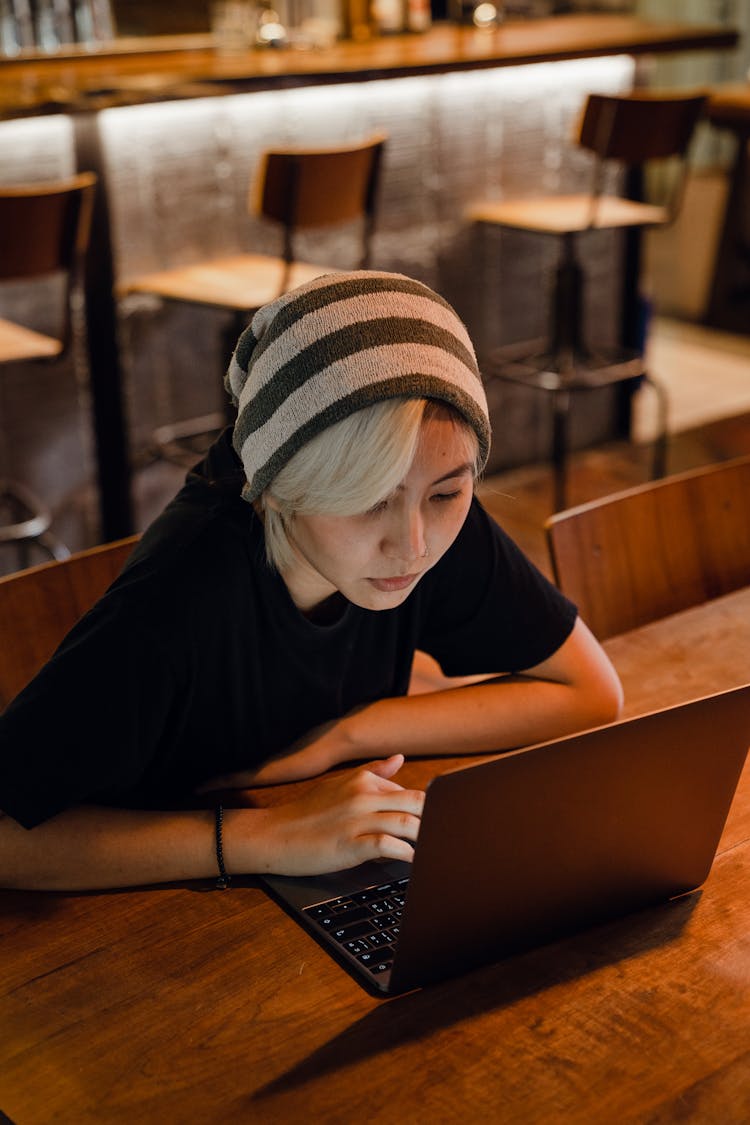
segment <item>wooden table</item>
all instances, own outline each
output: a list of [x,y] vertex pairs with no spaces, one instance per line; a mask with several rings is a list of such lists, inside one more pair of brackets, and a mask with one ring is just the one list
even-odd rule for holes
[[750,82],[732,84],[716,89],[709,100],[707,116],[714,126],[734,133],[736,147],[733,166],[730,174],[729,193],[725,209],[705,318],[707,323],[726,330],[745,333],[750,332],[750,216]]
[[[0,1109],[17,1125],[96,1122],[173,1123],[401,1122],[524,1123],[695,1122],[730,1125],[750,1120],[750,764],[744,772],[710,878],[701,893],[390,1002],[372,999],[247,878],[222,894],[197,885],[101,894],[42,894],[3,892],[0,899]],[[629,715],[742,682],[750,667],[750,588],[606,643],[626,685]],[[415,782],[446,763],[424,762],[405,766],[404,776]]]

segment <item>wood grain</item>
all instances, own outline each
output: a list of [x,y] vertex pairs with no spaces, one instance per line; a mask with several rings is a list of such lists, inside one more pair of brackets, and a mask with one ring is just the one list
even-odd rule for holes
[[[745,769],[712,872],[702,892],[389,1002],[370,998],[249,879],[237,879],[227,894],[197,884],[102,894],[0,893],[0,1109],[19,1125],[246,1121],[272,1123],[316,1120],[345,1125],[359,1118],[381,1125],[393,1122],[392,1089],[397,1089],[399,1122],[491,1122],[495,1125],[589,1125],[593,1122],[679,1122],[746,1125],[750,1103],[750,768]],[[750,664],[750,587],[612,640],[606,646],[623,677],[629,714],[743,682]],[[456,759],[407,763],[405,781],[425,781],[430,772],[460,764]]]
[[546,526],[555,579],[560,588],[578,605],[580,614],[600,640],[741,587],[750,582],[750,456],[710,465],[596,500],[550,517]]
[[4,640],[0,647],[0,708],[4,707],[30,680],[52,654],[65,635],[102,594],[120,572],[138,537],[134,536],[127,539],[81,552],[62,562],[51,562],[0,578],[0,634]]

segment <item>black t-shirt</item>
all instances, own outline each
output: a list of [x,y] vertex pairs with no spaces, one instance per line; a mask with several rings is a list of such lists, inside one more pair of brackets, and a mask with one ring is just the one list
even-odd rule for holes
[[266,564],[262,523],[239,494],[243,478],[239,462],[225,435],[142,539],[121,577],[64,640],[52,659],[0,717],[0,808],[28,828],[77,803],[95,803],[139,807],[162,807],[185,800],[201,780],[261,763],[314,727],[376,699],[406,693],[415,648],[431,653],[447,675],[519,671],[539,663],[558,649],[572,629],[577,611],[516,548],[475,499],[463,528],[447,553],[422,579],[401,607],[376,613],[343,601],[340,615],[332,624],[314,624],[296,609],[280,576]]

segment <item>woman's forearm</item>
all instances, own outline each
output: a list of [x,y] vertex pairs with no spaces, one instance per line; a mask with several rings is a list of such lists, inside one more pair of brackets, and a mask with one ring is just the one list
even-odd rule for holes
[[[0,885],[5,887],[47,890],[76,890],[112,888],[215,877],[218,873],[215,846],[214,812],[210,809],[171,812],[160,812],[80,806],[65,811],[31,830],[22,827],[9,817],[0,814]],[[262,837],[262,831],[253,835],[253,820],[263,821],[265,810],[236,810],[248,824],[244,835],[248,841]],[[258,865],[250,854],[243,856],[245,870]]]
[[348,745],[344,756],[352,758],[400,752],[406,755],[461,754],[501,750],[558,737],[577,730],[606,723],[617,717],[623,701],[619,680],[606,655],[580,620],[568,640],[551,660],[522,676],[507,676],[454,689],[379,700],[345,718],[336,734]]
[[[228,808],[224,813],[223,852],[227,872],[234,875],[272,873],[292,875],[317,874],[338,870],[377,858],[411,860],[424,797],[421,791],[406,789],[393,780],[404,760],[399,755],[320,780],[271,808]],[[0,812],[0,886],[18,889],[55,890],[92,890],[217,877],[218,873],[214,810],[155,812],[81,806],[69,809],[29,831]]]
[[519,677],[505,677],[478,685],[427,694],[380,700],[345,719],[343,735],[349,747],[345,757],[351,760],[399,751],[407,756],[456,755],[500,751],[546,740],[608,721],[616,716],[616,710],[590,707],[564,685]]

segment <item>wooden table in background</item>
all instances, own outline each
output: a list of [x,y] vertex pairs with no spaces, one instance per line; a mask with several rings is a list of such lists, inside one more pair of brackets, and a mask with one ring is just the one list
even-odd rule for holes
[[[95,894],[0,893],[0,1109],[17,1125],[108,1123],[344,1123],[486,1122],[500,1125],[683,1121],[735,1125],[750,1121],[750,763],[744,771],[711,875],[702,892],[389,1002],[370,997],[248,879],[237,880],[226,894],[199,885]],[[623,677],[629,715],[743,683],[750,670],[750,593],[749,588],[606,643]],[[405,781],[419,783],[455,760],[407,763]]]

